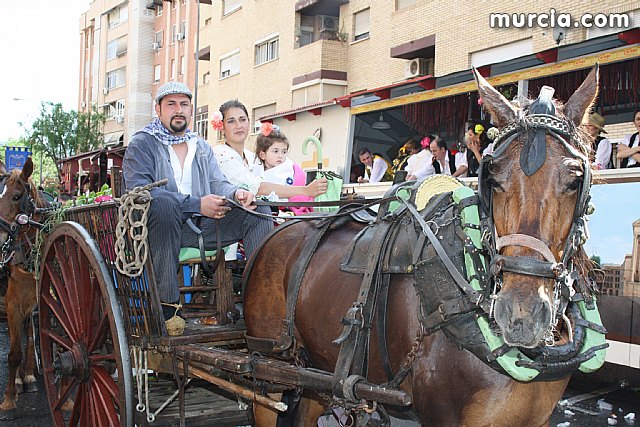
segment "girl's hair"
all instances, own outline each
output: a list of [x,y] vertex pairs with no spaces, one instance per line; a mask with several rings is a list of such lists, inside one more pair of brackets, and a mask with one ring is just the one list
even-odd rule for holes
[[415,141],[413,138],[409,138],[404,144],[403,147],[407,147],[409,149],[413,149],[420,150],[423,148],[422,147],[419,142]]
[[255,153],[257,158],[261,161],[259,154],[262,152],[266,152],[275,142],[282,142],[286,144],[288,149],[290,144],[283,132],[274,128],[271,131],[267,137],[262,133],[259,134],[256,141],[256,149]]
[[243,110],[247,116],[248,118],[249,116],[248,112],[245,106],[241,102],[236,99],[232,99],[234,100],[229,100],[224,103],[219,107],[219,111],[220,111],[223,117],[223,121],[227,111],[232,108],[239,108]]
[[636,114],[637,116],[640,112],[640,109],[639,109],[635,110],[635,111],[632,117],[632,120],[635,120]]

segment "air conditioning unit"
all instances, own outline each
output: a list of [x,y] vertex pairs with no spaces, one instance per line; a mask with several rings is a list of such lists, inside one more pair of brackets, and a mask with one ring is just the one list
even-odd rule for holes
[[176,38],[176,40],[181,41],[185,40],[185,34],[183,33],[177,33]]
[[106,95],[109,93],[109,87],[104,87],[103,90],[103,94]]
[[161,43],[155,42],[154,42],[152,46],[153,50],[159,50],[161,47]]
[[405,78],[410,78],[427,75],[432,75],[434,67],[433,60],[432,58],[416,58],[409,61],[405,64]]
[[124,117],[125,116],[119,115],[115,117],[115,121],[120,124],[124,123]]
[[339,22],[338,21],[338,17],[331,16],[325,15],[317,15],[317,27],[320,32],[325,31],[335,32],[338,31]]

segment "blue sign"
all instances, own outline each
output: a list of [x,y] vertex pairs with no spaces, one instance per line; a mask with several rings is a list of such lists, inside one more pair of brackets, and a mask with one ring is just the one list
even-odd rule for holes
[[7,172],[8,172],[14,169],[22,169],[28,157],[32,154],[27,147],[6,147],[5,152],[5,164]]

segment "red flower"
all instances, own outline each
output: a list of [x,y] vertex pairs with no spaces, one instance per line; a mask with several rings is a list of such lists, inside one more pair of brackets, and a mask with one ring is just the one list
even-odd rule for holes
[[261,131],[262,135],[267,136],[269,136],[273,130],[274,128],[273,124],[269,122],[263,122],[261,126]]
[[212,128],[217,131],[219,131],[223,129],[223,117],[221,112],[217,111],[213,113],[211,121]]

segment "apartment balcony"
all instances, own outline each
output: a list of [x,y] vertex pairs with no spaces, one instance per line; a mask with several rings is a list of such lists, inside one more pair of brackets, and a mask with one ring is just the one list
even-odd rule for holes
[[349,44],[340,40],[322,39],[299,48],[294,51],[295,55],[294,75],[298,76],[311,73],[322,70],[329,70],[346,73],[348,64],[348,52]]

